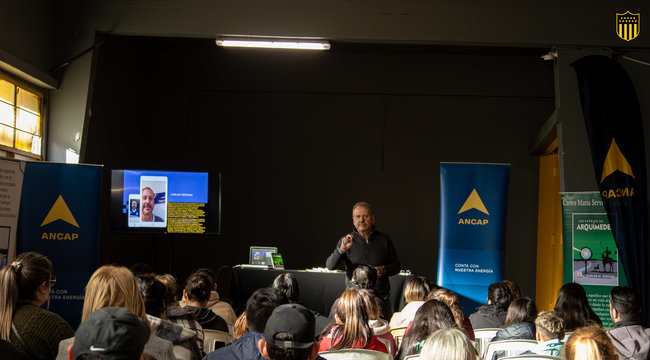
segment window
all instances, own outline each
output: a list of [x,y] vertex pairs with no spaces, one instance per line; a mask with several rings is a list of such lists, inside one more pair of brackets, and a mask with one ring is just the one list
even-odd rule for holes
[[16,154],[20,154],[33,158],[41,159],[42,137],[42,123],[43,95],[15,81],[0,75],[0,150],[4,150],[10,158]]

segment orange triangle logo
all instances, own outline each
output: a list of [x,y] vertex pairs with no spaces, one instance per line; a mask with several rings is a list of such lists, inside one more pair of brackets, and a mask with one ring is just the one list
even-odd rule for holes
[[52,207],[43,221],[41,227],[45,225],[53,222],[57,220],[62,220],[78,228],[79,226],[64,200],[61,194]]
[[604,162],[602,175],[601,179],[601,183],[610,175],[617,170],[634,178],[635,178],[630,165],[618,146],[615,141],[613,138],[609,149]]
[[480,211],[488,215],[489,213],[477,192],[474,188],[470,194],[458,213],[459,214],[463,212],[467,211],[471,209],[475,209]]

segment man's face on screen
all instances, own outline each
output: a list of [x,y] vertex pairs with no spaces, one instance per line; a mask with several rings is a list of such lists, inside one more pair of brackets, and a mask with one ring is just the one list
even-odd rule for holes
[[142,213],[143,217],[150,217],[152,214],[154,206],[154,195],[153,191],[147,188],[142,191]]
[[132,203],[131,209],[132,207],[132,210],[136,210],[137,208],[137,203],[138,202],[134,201]]

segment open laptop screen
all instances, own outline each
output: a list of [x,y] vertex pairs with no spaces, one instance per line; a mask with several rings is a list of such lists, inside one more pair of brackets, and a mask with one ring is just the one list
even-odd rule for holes
[[252,246],[251,248],[250,246],[249,264],[258,265],[264,265],[273,266],[272,254],[277,253],[278,251],[277,247],[272,247]]

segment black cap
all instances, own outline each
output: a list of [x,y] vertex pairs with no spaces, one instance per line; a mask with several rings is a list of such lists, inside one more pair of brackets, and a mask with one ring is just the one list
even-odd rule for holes
[[[266,343],[284,348],[305,349],[313,345],[315,338],[315,318],[312,312],[303,306],[298,304],[289,304],[276,307],[266,323],[264,334]],[[287,333],[293,335],[293,340],[289,341],[274,339],[278,333]]]
[[124,308],[118,307],[106,307],[95,311],[80,325],[75,335],[73,349],[74,359],[83,354],[95,355],[107,360],[134,360],[140,357],[149,338],[150,330],[147,324],[141,319]]

